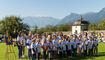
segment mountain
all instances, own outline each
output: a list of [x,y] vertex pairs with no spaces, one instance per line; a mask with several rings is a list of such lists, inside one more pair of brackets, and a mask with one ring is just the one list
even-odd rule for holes
[[83,17],[85,21],[86,20],[90,22],[91,23],[99,23],[101,19],[104,19],[105,17],[105,8],[104,8],[98,12],[91,12],[83,14],[71,13],[71,14],[66,16],[62,19],[58,19],[51,17],[35,17],[27,16],[29,17],[24,17],[23,22],[28,24],[32,27],[35,25],[37,25],[39,29],[40,28],[45,27],[45,26],[50,25],[57,26],[55,25],[68,24],[72,24],[79,19],[80,19],[80,18],[82,14],[82,19]]
[[80,18],[80,15],[75,13],[71,13],[70,15],[64,17],[58,24],[59,25],[60,24],[64,24],[68,23],[71,24],[79,18]]
[[48,25],[53,25],[53,26],[57,24],[59,24],[57,23],[61,20],[59,19],[58,19],[51,17],[32,17],[28,16],[30,17],[25,17],[23,18],[23,22],[28,24],[32,27],[36,25],[37,25],[39,29],[40,28],[44,27]]
[[69,15],[64,17],[58,24],[58,25],[63,24],[73,24],[76,20],[80,19],[81,15],[83,19],[84,17],[84,20],[86,20],[90,22],[91,23],[99,23],[101,19],[105,19],[105,8],[104,8],[98,12],[91,12],[83,14],[72,13]]

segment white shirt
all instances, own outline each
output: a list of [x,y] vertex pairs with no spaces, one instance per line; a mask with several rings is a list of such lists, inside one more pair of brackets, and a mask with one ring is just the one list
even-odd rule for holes
[[41,43],[36,43],[37,48],[37,52],[40,53],[41,53],[41,45],[42,47]]
[[71,42],[67,42],[68,51],[69,50],[71,50]]
[[25,38],[21,37],[20,36],[21,44],[25,46]]
[[18,36],[17,38],[17,42],[18,40],[22,46],[23,44],[25,47],[25,38],[21,37]]
[[58,50],[61,51],[63,47],[64,46],[60,43],[58,43]]
[[53,40],[53,50],[55,50],[56,51],[58,46],[56,45],[58,45],[58,41],[57,40]]
[[91,49],[92,49],[93,45],[93,40],[88,40],[88,48]]
[[63,50],[66,50],[66,41],[64,41],[62,42],[63,48]]
[[48,47],[49,45],[48,50],[49,51],[53,49],[53,43],[52,42],[48,42]]
[[29,44],[27,47],[29,49],[31,49],[31,45],[29,45],[32,43],[32,39],[27,39],[27,44]]
[[37,44],[33,43],[31,45],[32,54],[36,54],[35,53],[33,50],[33,47],[35,51],[36,49],[36,45]]
[[76,44],[77,46],[76,42],[72,42],[73,44],[73,48],[76,48]]
[[20,41],[21,40],[19,36],[17,37],[17,41]]

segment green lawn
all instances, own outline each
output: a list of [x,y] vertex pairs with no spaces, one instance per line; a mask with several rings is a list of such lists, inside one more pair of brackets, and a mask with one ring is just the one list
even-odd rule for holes
[[[105,60],[105,43],[99,43],[99,49],[98,47],[99,55],[99,56],[86,57],[80,56],[75,57],[71,58],[70,58],[56,59],[57,60]],[[6,45],[4,43],[0,43],[0,60],[7,60],[6,53]],[[23,59],[18,59],[18,52],[17,47],[14,47],[15,52],[16,56],[16,59],[15,59],[13,54],[11,54],[9,55],[10,59],[9,57],[10,60],[15,60],[13,59],[18,60],[28,60],[27,57]],[[27,51],[25,51],[25,55],[27,56]],[[25,50],[27,50],[26,48]],[[54,58],[54,60],[55,60],[55,59]]]

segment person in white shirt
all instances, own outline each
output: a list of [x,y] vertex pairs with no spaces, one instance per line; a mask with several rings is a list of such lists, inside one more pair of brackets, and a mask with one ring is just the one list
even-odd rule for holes
[[55,38],[57,37],[53,38],[52,42],[53,44],[53,54],[54,58],[56,58],[58,50],[57,47],[58,49],[58,40]]
[[93,46],[94,55],[97,55],[98,53],[98,42],[97,37],[94,37]]
[[17,40],[18,52],[19,59],[22,58],[22,49],[21,38],[21,32],[20,32],[17,38]]
[[43,56],[43,60],[46,60],[47,56],[46,54],[48,47],[48,45],[46,41],[46,38],[43,38],[42,41],[42,46]]
[[83,44],[82,42],[83,46],[82,44],[83,51],[83,55],[86,56],[87,56],[87,45],[88,45],[87,41],[87,37],[84,37]]
[[48,38],[48,52],[49,60],[53,60],[53,46],[52,39],[50,38]]
[[93,56],[93,39],[90,35],[90,37],[88,41],[88,48],[89,50],[88,49],[90,57],[92,54]]
[[59,40],[58,45],[58,56],[60,57],[64,56],[62,55],[63,47],[62,42],[63,41]]
[[76,42],[79,50],[77,51],[79,51],[79,55],[81,55],[82,49],[82,42],[83,38],[82,40],[82,35],[80,35],[77,40],[79,41]]
[[32,56],[32,60],[35,60],[36,56],[36,46],[35,39],[33,39],[32,42],[31,46]]
[[27,51],[28,59],[30,59],[32,55],[31,53],[31,49],[32,37],[29,35],[26,43],[27,47]]
[[71,57],[72,50],[71,46],[72,44],[69,39],[67,42],[67,48],[68,46],[67,53],[68,57]]
[[41,52],[41,46],[42,46],[40,42],[40,38],[37,38],[37,41],[36,46],[37,46],[36,50],[36,54],[37,60],[40,60]]
[[76,57],[77,46],[76,41],[76,37],[73,37],[73,43],[72,41],[73,47],[72,51],[74,57],[75,55]]
[[65,41],[64,37],[62,37],[62,43],[61,43],[63,46],[63,57],[66,57],[66,39]]
[[22,58],[26,57],[25,56],[25,39],[24,32],[21,33],[21,38],[20,38],[22,46]]

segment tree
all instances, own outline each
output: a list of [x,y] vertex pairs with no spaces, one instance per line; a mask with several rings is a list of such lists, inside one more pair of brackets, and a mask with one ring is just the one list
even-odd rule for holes
[[64,25],[60,25],[57,27],[57,31],[71,31],[72,26],[69,24],[62,24]]
[[[59,31],[57,32],[62,31],[71,31],[72,26],[69,24],[64,24],[62,25],[56,26],[48,25],[45,27],[38,29],[37,30],[38,33],[49,32],[55,32]],[[33,32],[35,32],[35,29],[33,29]]]
[[105,19],[102,19],[98,25],[99,29],[101,30],[105,30]]
[[98,25],[96,24],[89,24],[88,29],[91,30],[97,30],[98,29]]
[[36,25],[34,26],[33,27],[33,31],[32,29],[33,33],[38,33],[38,26]]
[[29,25],[23,23],[21,18],[20,17],[12,16],[8,16],[10,17],[6,17],[0,21],[0,28],[1,26],[0,31],[2,34],[5,34],[7,31],[9,35],[13,37],[16,37],[18,34],[18,32],[22,31],[26,32],[29,31]]

